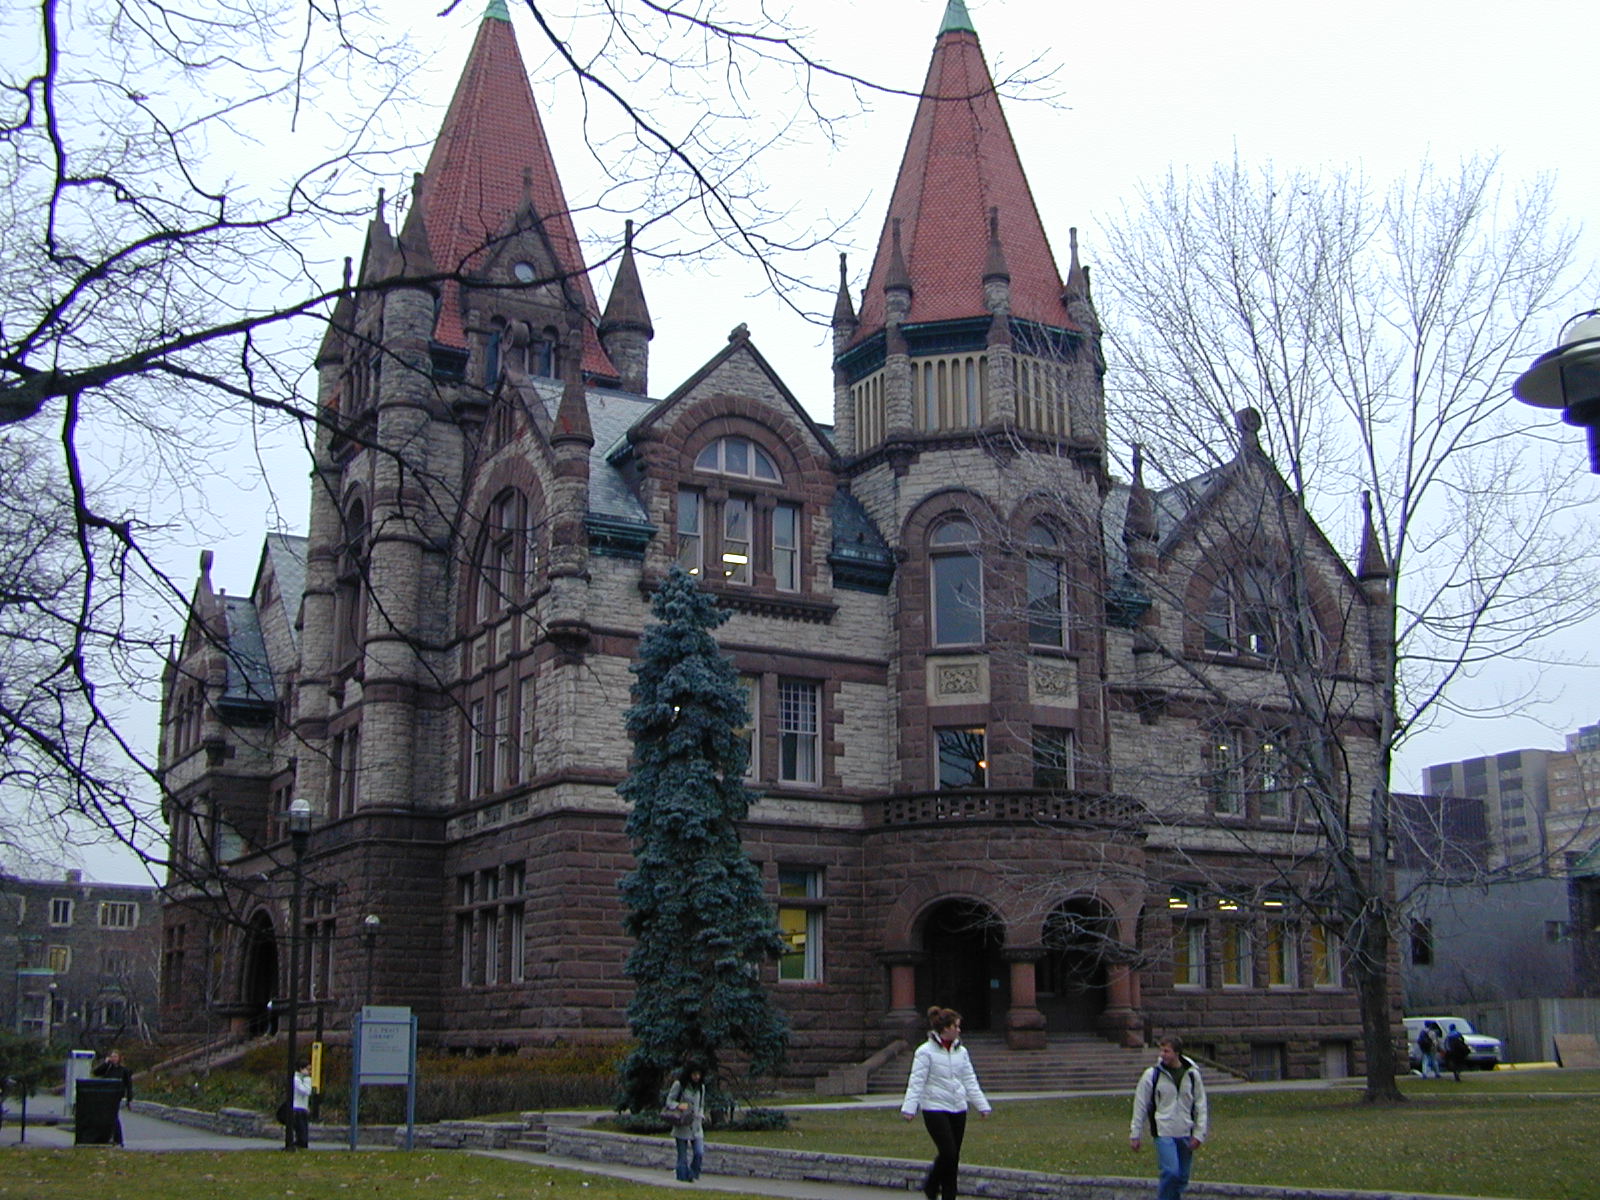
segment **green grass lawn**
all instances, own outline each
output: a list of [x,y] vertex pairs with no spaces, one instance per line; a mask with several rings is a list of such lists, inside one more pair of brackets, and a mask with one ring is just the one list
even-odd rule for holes
[[[1363,1107],[1356,1089],[1221,1092],[1212,1096],[1212,1138],[1197,1160],[1196,1178],[1219,1181],[1550,1200],[1589,1200],[1598,1194],[1592,1132],[1600,1126],[1600,1072],[1553,1071],[1467,1075],[1462,1082],[1404,1080],[1408,1104]],[[317,1152],[295,1155],[274,1151],[143,1153],[86,1147],[63,1150],[9,1147],[0,1152],[0,1200],[81,1200],[98,1195],[121,1200],[317,1200],[382,1196],[387,1200],[525,1200],[531,1194],[566,1200],[646,1200],[660,1189],[458,1152]],[[1155,1176],[1154,1157],[1148,1145],[1137,1156],[1126,1148],[1129,1102],[1124,1096],[1005,1102],[989,1120],[969,1123],[965,1162],[1083,1175]],[[714,1140],[920,1160],[930,1155],[920,1123],[905,1123],[894,1109],[807,1109],[798,1110],[787,1132],[712,1134]]]
[[651,1200],[660,1196],[660,1188],[454,1151],[360,1152],[317,1151],[292,1155],[274,1151],[139,1153],[92,1147],[56,1150],[9,1147],[0,1153],[0,1198],[8,1200],[236,1200],[350,1200],[382,1196],[383,1200],[578,1200]]
[[[1600,1072],[1472,1073],[1461,1082],[1402,1080],[1408,1104],[1373,1107],[1360,1104],[1357,1090],[1222,1092],[1211,1096],[1212,1136],[1196,1163],[1196,1178],[1232,1182],[1525,1198],[1529,1200],[1591,1200],[1600,1193],[1592,1132],[1600,1126]],[[1154,1158],[1149,1143],[1136,1155],[1127,1146],[1130,1101],[1123,1097],[1086,1097],[1060,1100],[1014,1101],[999,1105],[990,1120],[969,1122],[963,1161],[1078,1175],[1155,1175]],[[796,1112],[792,1129],[781,1133],[725,1135],[727,1141],[913,1159],[929,1154],[920,1123],[907,1124],[895,1110],[803,1110]]]

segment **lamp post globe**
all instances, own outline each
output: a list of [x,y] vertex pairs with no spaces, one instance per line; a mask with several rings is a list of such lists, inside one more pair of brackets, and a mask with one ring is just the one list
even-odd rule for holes
[[1590,310],[1569,319],[1555,348],[1539,356],[1513,384],[1513,395],[1529,406],[1562,411],[1564,422],[1586,429],[1591,472],[1600,473],[1600,310]]

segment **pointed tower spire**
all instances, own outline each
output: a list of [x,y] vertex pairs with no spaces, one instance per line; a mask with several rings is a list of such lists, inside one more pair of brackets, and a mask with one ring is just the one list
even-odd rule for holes
[[396,273],[405,276],[425,276],[437,274],[437,268],[431,254],[422,203],[423,176],[418,172],[413,178],[411,202],[397,244]]
[[[553,267],[582,306],[586,328],[582,359],[584,372],[611,377],[616,374],[594,330],[599,311],[578,238],[503,0],[490,1],[424,172],[422,215],[433,260],[440,272],[471,272],[488,259],[492,247],[530,208],[554,260]],[[445,283],[434,338],[445,345],[464,348],[467,344],[460,286],[454,281]]]
[[940,29],[941,35],[948,32],[957,31],[976,33],[965,5],[964,0],[949,0]]
[[1373,517],[1371,491],[1363,491],[1361,501],[1363,512],[1363,527],[1358,561],[1357,578],[1362,583],[1381,581],[1386,584],[1391,575],[1382,544],[1377,534]]
[[839,283],[832,319],[833,328],[837,331],[847,326],[853,332],[858,320],[848,286],[847,255],[844,251],[839,254]]
[[598,327],[598,332],[604,348],[618,369],[623,390],[642,395],[647,391],[648,367],[648,345],[653,336],[654,330],[633,254],[633,222],[630,218],[625,224],[624,245],[607,305]]
[[[983,285],[988,270],[990,246],[973,214],[997,208],[1006,212],[1006,250],[1013,317],[1059,328],[1075,328],[1063,307],[1061,279],[972,23],[962,0],[949,0],[864,294],[857,343],[886,327],[886,291],[899,277],[916,281],[915,296],[906,319],[919,324],[987,315]],[[900,250],[897,265],[894,230],[899,226]]]
[[344,260],[341,289],[337,298],[326,330],[313,365],[318,368],[343,363],[347,348],[347,338],[353,328],[355,305],[351,292],[352,274],[352,259],[347,255]]
[[988,252],[983,277],[985,283],[995,280],[1010,281],[1010,272],[1004,254],[999,232],[999,211],[997,207],[991,207],[989,211],[989,235]]

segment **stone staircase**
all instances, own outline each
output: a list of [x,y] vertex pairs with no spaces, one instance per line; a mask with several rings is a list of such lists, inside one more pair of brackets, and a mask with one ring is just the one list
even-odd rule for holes
[[[1009,1049],[1002,1035],[980,1033],[963,1037],[984,1092],[992,1094],[1013,1092],[1098,1089],[1131,1091],[1141,1071],[1155,1060],[1155,1051],[1149,1048],[1127,1049],[1090,1035],[1051,1034],[1046,1049],[1022,1051]],[[884,1095],[903,1093],[913,1050],[909,1048],[873,1069],[868,1076],[867,1094]]]

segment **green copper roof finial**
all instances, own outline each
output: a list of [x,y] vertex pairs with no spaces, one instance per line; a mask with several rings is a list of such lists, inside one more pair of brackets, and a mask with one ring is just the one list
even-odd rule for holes
[[511,21],[505,0],[490,0],[485,15],[485,20],[493,19],[507,22]]
[[967,10],[964,0],[949,0],[939,32],[941,36],[945,33],[955,31],[964,31],[977,34]]

